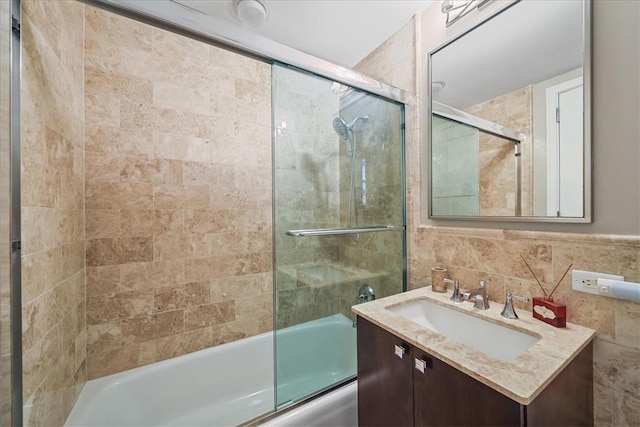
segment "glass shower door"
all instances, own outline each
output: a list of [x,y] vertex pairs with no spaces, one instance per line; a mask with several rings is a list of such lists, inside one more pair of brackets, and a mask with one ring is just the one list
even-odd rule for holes
[[403,105],[289,67],[273,65],[273,85],[274,233],[276,402],[278,409],[354,377],[356,373],[356,331],[351,306],[364,299],[373,292],[377,298],[401,292],[405,289],[406,254],[405,247]]

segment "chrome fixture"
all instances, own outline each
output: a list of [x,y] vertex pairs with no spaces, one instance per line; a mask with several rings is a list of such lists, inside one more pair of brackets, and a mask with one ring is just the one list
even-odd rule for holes
[[360,121],[367,123],[369,119],[368,114],[363,116],[357,116],[354,120],[347,124],[343,119],[339,117],[335,117],[333,120],[333,128],[336,133],[347,143],[347,147],[350,157],[354,157],[354,149],[355,141],[352,142],[352,138],[355,140],[353,133],[353,127]]
[[365,283],[359,288],[356,304],[359,304],[372,301],[375,300],[375,293],[372,287],[369,285]]
[[513,299],[523,302],[528,302],[530,298],[520,296],[507,292],[506,297],[505,305],[501,313],[502,316],[509,319],[517,319],[518,317],[513,306]]
[[451,301],[458,303],[463,301],[461,294],[460,296],[459,287],[459,283],[457,280],[453,280],[446,278],[444,278],[444,282],[448,284],[452,284],[453,286],[453,292],[451,297],[450,298]]
[[[350,188],[347,217],[347,225],[350,229],[352,225],[352,212],[355,219],[355,225],[358,226],[358,209],[355,200],[356,153],[356,138],[353,129],[359,121],[366,123],[370,120],[368,115],[364,115],[357,117],[348,124],[340,117],[335,117],[332,122],[334,130],[347,145],[347,151],[349,155],[351,172],[350,175]],[[353,238],[356,242],[360,237],[356,234]]]
[[474,302],[474,307],[479,309],[486,310],[490,308],[488,300],[486,294],[486,285],[484,280],[479,281],[479,288],[466,292],[462,296],[463,301],[469,301],[475,297]]
[[[368,302],[375,300],[375,293],[372,287],[365,283],[359,288],[358,293],[356,300],[356,305]],[[353,321],[352,325],[355,329],[357,326],[357,319]],[[397,349],[396,350],[396,354],[398,354]],[[399,356],[401,358],[403,357]]]
[[385,231],[404,231],[406,226],[399,226],[385,225],[383,226],[377,226],[357,228],[336,228],[314,229],[287,230],[286,234],[293,237],[306,237],[315,236],[338,235],[355,234]]
[[471,12],[476,9],[479,9],[492,0],[469,0],[455,6],[453,0],[445,0],[441,2],[441,12],[446,15],[446,28],[458,21]]

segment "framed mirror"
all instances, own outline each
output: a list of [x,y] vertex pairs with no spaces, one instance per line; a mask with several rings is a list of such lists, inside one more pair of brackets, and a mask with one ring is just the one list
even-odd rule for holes
[[428,84],[431,89],[426,111],[431,124],[427,137],[430,165],[429,218],[498,220],[506,221],[591,222],[591,138],[590,39],[591,5],[588,0],[519,0],[504,8],[491,17],[432,51],[428,56]]

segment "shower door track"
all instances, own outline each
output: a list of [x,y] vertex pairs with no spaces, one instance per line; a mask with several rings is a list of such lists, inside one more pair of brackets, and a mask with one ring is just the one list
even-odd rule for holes
[[398,226],[386,225],[384,226],[378,226],[355,228],[336,228],[314,229],[308,229],[290,230],[286,231],[287,235],[295,237],[322,236],[327,235],[341,235],[356,234],[374,232],[397,231],[405,231],[405,226]]

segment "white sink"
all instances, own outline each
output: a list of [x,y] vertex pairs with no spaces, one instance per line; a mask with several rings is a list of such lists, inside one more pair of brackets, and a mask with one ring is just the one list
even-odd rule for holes
[[510,361],[526,351],[530,347],[539,340],[539,338],[464,313],[426,300],[421,299],[401,304],[386,309],[446,337],[456,342],[483,353],[492,358],[506,361]]

